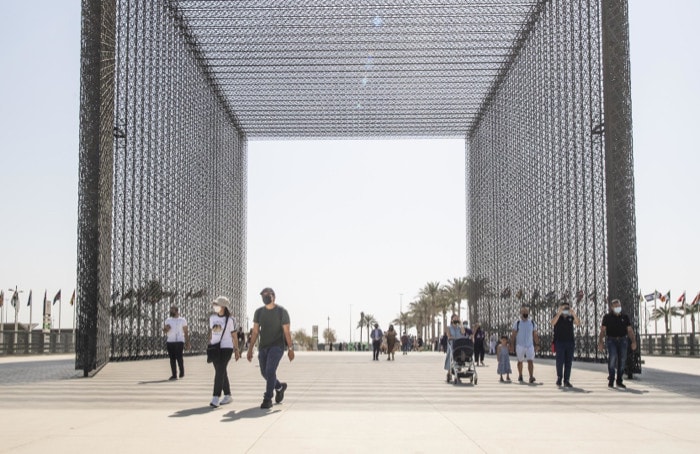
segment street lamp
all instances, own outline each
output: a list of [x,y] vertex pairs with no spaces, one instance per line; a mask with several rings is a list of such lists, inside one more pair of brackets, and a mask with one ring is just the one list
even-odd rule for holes
[[332,351],[332,343],[330,337],[330,318],[329,315],[327,319],[328,321],[326,336],[326,341],[329,345],[329,351]]

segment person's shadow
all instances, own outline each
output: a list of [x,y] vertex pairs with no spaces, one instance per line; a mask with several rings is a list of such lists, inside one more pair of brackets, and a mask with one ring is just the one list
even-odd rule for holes
[[210,406],[206,406],[202,407],[198,407],[187,409],[177,411],[168,417],[174,418],[179,417],[186,417],[195,415],[199,415],[211,413],[211,412],[217,410]]
[[256,406],[239,411],[233,410],[223,415],[222,422],[233,422],[240,419],[249,418],[258,418],[267,416],[276,413],[280,412],[282,410],[275,410],[267,411]]
[[567,392],[582,393],[587,394],[593,392],[577,387],[561,387],[560,390],[562,392]]
[[137,383],[140,385],[151,384],[160,383],[164,383],[172,381],[174,381],[175,380],[163,379],[161,380],[145,381],[141,381]]

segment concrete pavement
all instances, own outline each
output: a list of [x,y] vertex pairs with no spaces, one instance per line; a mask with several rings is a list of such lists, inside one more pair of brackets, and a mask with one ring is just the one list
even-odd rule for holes
[[287,453],[308,452],[446,452],[593,452],[613,449],[635,452],[697,452],[700,448],[700,380],[700,359],[646,357],[645,374],[630,382],[628,391],[608,390],[605,364],[575,363],[572,376],[573,390],[557,390],[553,361],[537,360],[535,372],[539,385],[499,384],[494,357],[487,357],[487,367],[479,367],[479,385],[446,385],[442,354],[425,352],[396,357],[396,361],[371,361],[371,353],[325,352],[300,352],[292,364],[285,357],[279,371],[280,378],[290,384],[284,402],[267,411],[259,409],[264,385],[256,364],[243,360],[229,365],[234,403],[213,410],[209,406],[214,369],[201,357],[185,358],[186,378],[170,383],[168,360],[111,363],[93,378],[82,378],[70,357],[42,357],[20,362],[13,358],[0,358],[0,452],[23,453],[64,453],[93,448],[101,453],[208,452],[212,451],[265,453],[274,450]]

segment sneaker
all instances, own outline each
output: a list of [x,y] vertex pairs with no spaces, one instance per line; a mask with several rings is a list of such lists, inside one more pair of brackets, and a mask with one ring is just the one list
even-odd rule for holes
[[570,382],[566,381],[564,383],[564,387],[569,388],[573,388],[573,386]]
[[622,389],[626,389],[626,387],[621,380],[618,380],[616,383],[617,387]]
[[518,382],[523,383],[524,381],[522,376],[520,375],[518,378]]
[[171,381],[173,381],[177,380],[177,377],[176,376],[172,376],[167,380]]
[[285,383],[281,383],[281,385],[280,389],[275,391],[275,403],[280,403],[282,402],[284,398],[284,394],[287,388],[287,384]]
[[232,397],[229,395],[225,395],[223,399],[218,403],[221,405],[223,405],[228,404],[232,402]]
[[214,396],[211,401],[209,405],[214,408],[218,408],[219,406],[219,398],[218,396]]
[[614,380],[610,379],[608,382],[608,386],[609,388],[613,388],[614,386]]
[[179,374],[179,378],[183,378],[184,376],[184,372],[182,372]]
[[500,376],[499,382],[504,383],[505,381],[502,376],[501,378]]
[[529,383],[535,383],[536,381],[535,377],[533,376],[532,375],[529,379]]
[[556,386],[559,387],[563,386],[562,385],[562,384],[561,380],[557,380],[556,382]]
[[264,399],[260,406],[261,409],[268,409],[272,408],[272,400],[267,398],[264,398]]

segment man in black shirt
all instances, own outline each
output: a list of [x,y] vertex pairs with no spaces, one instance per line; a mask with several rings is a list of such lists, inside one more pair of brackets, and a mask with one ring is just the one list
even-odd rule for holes
[[622,313],[621,303],[618,298],[611,301],[611,311],[603,317],[601,329],[599,337],[598,350],[602,352],[604,346],[603,341],[607,336],[608,364],[609,373],[608,380],[608,387],[612,388],[615,381],[615,375],[617,370],[617,378],[616,383],[618,388],[627,388],[623,383],[623,377],[627,354],[628,341],[630,342],[632,351],[637,349],[636,338],[628,316]]
[[575,345],[574,329],[574,325],[580,326],[580,319],[570,307],[569,302],[563,302],[560,306],[558,311],[551,323],[554,328],[554,339],[556,358],[557,386],[562,386],[562,377],[563,379],[563,386],[569,388],[573,387],[570,382],[570,378]]

